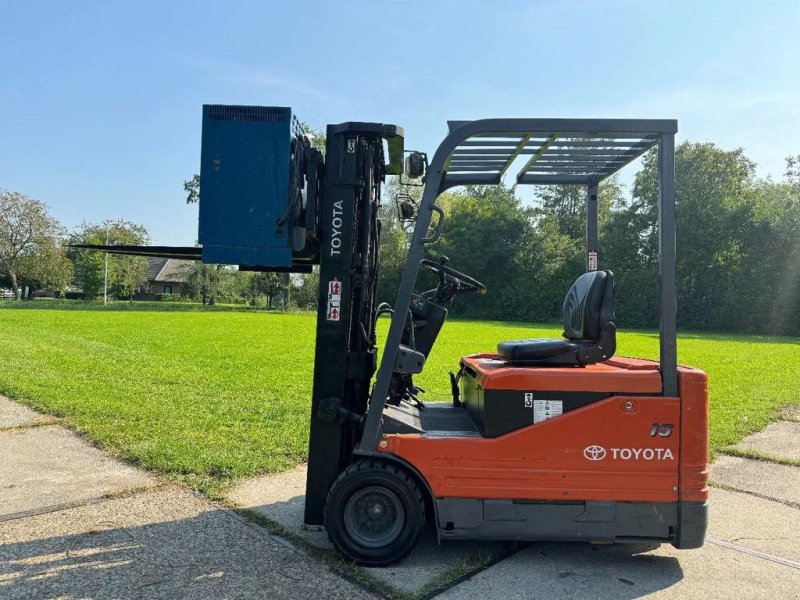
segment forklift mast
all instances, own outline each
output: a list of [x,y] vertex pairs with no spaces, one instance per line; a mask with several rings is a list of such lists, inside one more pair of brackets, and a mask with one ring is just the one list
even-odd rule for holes
[[359,439],[361,417],[366,413],[371,381],[377,365],[376,331],[376,295],[380,225],[378,212],[385,169],[383,139],[390,139],[390,153],[396,152],[388,171],[396,171],[398,143],[402,143],[402,130],[396,126],[365,123],[346,123],[327,127],[324,189],[321,215],[320,283],[319,287],[316,343],[305,514],[305,524],[322,526],[326,495],[338,475],[352,460],[352,452]]

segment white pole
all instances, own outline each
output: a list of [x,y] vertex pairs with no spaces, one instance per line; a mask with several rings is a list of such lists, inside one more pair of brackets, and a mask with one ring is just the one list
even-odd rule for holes
[[[104,305],[107,305],[108,295],[108,254],[106,251],[104,261]],[[106,228],[106,232],[105,245],[108,246],[109,242],[109,237],[108,228]]]

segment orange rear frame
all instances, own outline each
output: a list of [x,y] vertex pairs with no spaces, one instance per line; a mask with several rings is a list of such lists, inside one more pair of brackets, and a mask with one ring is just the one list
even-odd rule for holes
[[[477,383],[485,389],[506,389],[524,391],[587,391],[614,390],[615,395],[555,417],[494,438],[416,434],[386,434],[379,446],[379,452],[390,453],[414,467],[429,485],[434,498],[461,498],[558,501],[703,502],[708,498],[708,394],[706,373],[689,367],[679,367],[680,397],[660,397],[661,381],[657,362],[622,357],[580,368],[510,367],[490,355],[476,355],[464,358],[461,365],[473,370]],[[652,432],[654,424],[672,424],[672,433],[668,438]],[[606,455],[595,461],[587,447],[601,447]]]

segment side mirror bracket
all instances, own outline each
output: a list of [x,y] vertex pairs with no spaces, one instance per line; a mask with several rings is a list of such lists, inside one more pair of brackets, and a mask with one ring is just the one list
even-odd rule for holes
[[412,195],[401,193],[395,196],[395,202],[397,209],[399,219],[401,223],[408,223],[416,221],[418,206]]
[[427,154],[417,151],[408,151],[405,158],[403,174],[400,177],[400,185],[418,186],[424,185],[424,180],[428,165]]

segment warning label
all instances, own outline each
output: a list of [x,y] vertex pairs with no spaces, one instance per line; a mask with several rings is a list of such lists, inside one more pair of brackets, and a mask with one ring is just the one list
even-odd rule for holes
[[590,251],[588,254],[588,271],[596,271],[598,268],[598,253],[595,251]]
[[342,285],[340,281],[334,277],[329,283],[328,288],[327,313],[327,321],[339,321],[341,312],[341,303]]
[[545,400],[537,399],[533,401],[533,422],[536,423],[561,415],[563,411],[563,401],[559,400]]

